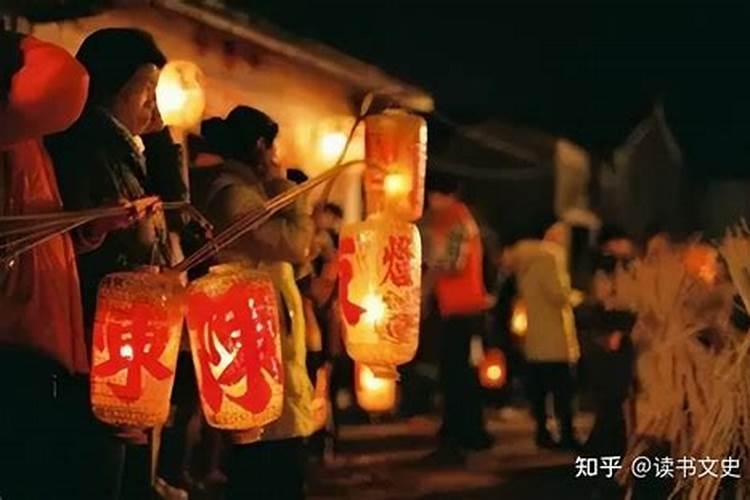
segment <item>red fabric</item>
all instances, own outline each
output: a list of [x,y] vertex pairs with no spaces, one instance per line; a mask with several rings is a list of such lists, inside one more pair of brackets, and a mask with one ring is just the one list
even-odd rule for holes
[[444,246],[452,229],[459,225],[464,226],[468,234],[468,240],[464,242],[466,249],[465,264],[455,272],[443,272],[436,277],[435,292],[441,316],[469,315],[479,313],[487,308],[486,293],[483,281],[483,253],[480,232],[468,208],[462,202],[457,202],[445,210],[433,215],[431,222],[431,229],[433,237],[439,246]]
[[[8,214],[29,214],[60,211],[62,206],[50,158],[41,141],[43,135],[63,130],[72,124],[80,114],[85,103],[88,81],[86,71],[74,58],[61,48],[27,37],[21,43],[24,60],[23,67],[13,78],[7,106],[0,106],[0,150],[7,155],[10,178],[7,201],[1,212]],[[23,310],[21,314],[20,331],[0,332],[0,342],[24,346],[40,351],[52,357],[74,372],[87,372],[88,367],[83,330],[80,293],[74,248],[69,237],[65,235],[51,240],[22,255],[18,262],[17,272],[23,279]]]

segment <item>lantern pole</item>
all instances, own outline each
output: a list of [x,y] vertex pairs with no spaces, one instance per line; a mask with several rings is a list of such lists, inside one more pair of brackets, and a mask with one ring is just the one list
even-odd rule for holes
[[199,249],[193,254],[176,265],[172,269],[177,272],[186,272],[216,254],[221,250],[249,232],[256,229],[277,213],[290,205],[302,196],[308,193],[318,186],[333,179],[345,170],[359,164],[366,164],[380,168],[376,163],[361,159],[343,163],[267,201],[262,208],[245,215]]

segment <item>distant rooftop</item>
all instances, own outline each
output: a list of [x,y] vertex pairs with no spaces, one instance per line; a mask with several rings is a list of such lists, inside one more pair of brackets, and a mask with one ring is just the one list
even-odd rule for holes
[[160,8],[192,19],[213,28],[233,35],[297,62],[316,69],[346,82],[364,92],[374,92],[380,97],[393,101],[399,105],[420,112],[430,112],[435,108],[431,95],[424,90],[401,81],[380,69],[313,40],[299,38],[286,32],[266,21],[255,17],[245,12],[227,7],[223,2],[216,0],[152,0],[152,4]]

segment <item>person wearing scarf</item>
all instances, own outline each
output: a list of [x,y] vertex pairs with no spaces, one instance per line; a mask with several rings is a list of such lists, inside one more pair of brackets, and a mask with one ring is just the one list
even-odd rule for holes
[[[155,91],[161,68],[166,64],[166,58],[149,34],[139,29],[109,28],[96,31],[85,39],[75,57],[89,73],[89,95],[82,115],[70,129],[49,138],[47,142],[59,180],[63,203],[67,210],[86,209],[123,200],[132,202],[152,195],[141,134],[152,132],[162,123],[156,106]],[[103,233],[88,227],[76,233],[85,332],[90,345],[99,283],[109,273],[134,270],[142,266],[170,264],[171,258],[165,219],[161,212],[153,211],[131,227]],[[91,491],[84,498],[110,499],[127,498],[148,498],[150,494],[148,453],[143,432],[111,428],[95,421],[92,414],[91,429],[81,447],[81,461],[91,469],[88,474]]]

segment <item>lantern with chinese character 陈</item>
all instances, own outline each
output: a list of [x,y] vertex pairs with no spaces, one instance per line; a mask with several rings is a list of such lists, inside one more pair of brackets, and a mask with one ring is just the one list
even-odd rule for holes
[[156,90],[157,105],[165,125],[189,130],[201,121],[206,103],[205,94],[203,88],[203,74],[197,65],[188,61],[172,61],[167,64],[161,72]]
[[504,386],[507,376],[506,360],[502,351],[498,349],[494,348],[486,351],[478,367],[480,383],[482,387],[489,389],[498,389]]
[[371,214],[387,211],[405,220],[412,221],[419,219],[423,210],[427,139],[427,130],[425,121],[420,117],[403,111],[391,110],[380,114],[368,116],[365,120],[365,147],[368,164],[365,174],[365,184],[367,213]]
[[279,311],[273,282],[267,274],[253,270],[240,264],[225,264],[211,268],[209,274],[193,282],[188,290],[188,311],[187,318],[193,357],[204,414],[208,423],[214,427],[230,430],[245,430],[261,427],[277,419],[281,413],[283,386],[283,372],[280,341]]
[[101,420],[112,425],[147,428],[162,424],[167,421],[184,316],[184,290],[177,277],[160,274],[156,271],[114,273],[105,277],[99,287],[93,335],[91,382],[91,398],[94,414]]
[[350,224],[343,228],[340,239],[339,258],[339,299],[347,351],[354,360],[367,365],[380,377],[396,377],[395,366],[407,362],[413,358],[417,347],[420,316],[421,244],[417,228],[413,224],[377,214],[362,222]]
[[378,377],[368,366],[357,363],[355,369],[355,392],[358,405],[365,411],[373,413],[381,413],[390,411],[395,407],[396,401],[396,379]]
[[518,298],[514,303],[510,323],[511,332],[515,335],[521,337],[525,336],[528,328],[528,319],[526,306],[524,301]]

